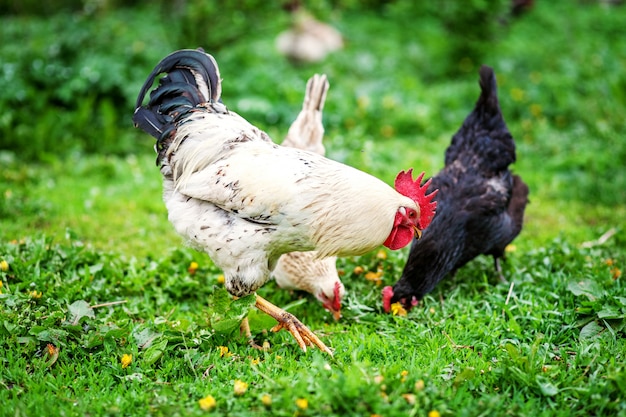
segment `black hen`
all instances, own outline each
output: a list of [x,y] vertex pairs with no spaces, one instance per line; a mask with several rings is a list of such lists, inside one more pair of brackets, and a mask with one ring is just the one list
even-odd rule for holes
[[400,301],[405,308],[411,308],[428,293],[448,274],[452,274],[480,254],[493,255],[497,271],[502,276],[498,259],[504,255],[504,248],[521,232],[525,207],[528,201],[528,187],[519,176],[510,174],[509,167],[516,159],[515,144],[502,116],[498,102],[496,79],[492,68],[483,65],[480,70],[480,80],[481,94],[473,111],[466,119],[458,132],[453,136],[452,141],[445,154],[445,167],[431,180],[430,189],[439,189],[437,200],[437,213],[428,229],[424,231],[422,239],[413,241],[410,253],[401,278],[393,287],[386,287],[383,291],[384,310],[389,312],[391,304]]

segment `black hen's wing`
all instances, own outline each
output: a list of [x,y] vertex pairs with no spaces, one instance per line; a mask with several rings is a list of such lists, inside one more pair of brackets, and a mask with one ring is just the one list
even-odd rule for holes
[[439,175],[456,179],[457,185],[454,190],[455,200],[451,204],[465,214],[466,219],[463,254],[455,266],[454,271],[480,254],[487,254],[499,257],[503,255],[504,249],[520,232],[522,227],[524,210],[528,200],[528,188],[519,176],[513,176],[509,170],[509,166],[516,161],[515,142],[506,125],[499,106],[495,74],[490,67],[482,66],[480,70],[480,80],[481,94],[474,109],[454,136],[451,144],[446,151],[446,166]]

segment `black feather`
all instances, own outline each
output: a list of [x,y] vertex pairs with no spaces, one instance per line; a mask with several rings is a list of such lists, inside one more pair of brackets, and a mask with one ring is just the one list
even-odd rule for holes
[[448,274],[453,274],[460,268],[480,254],[492,255],[496,259],[503,256],[505,248],[522,230],[524,210],[528,201],[528,188],[519,177],[511,174],[509,167],[516,159],[515,144],[502,116],[498,100],[496,78],[492,68],[483,65],[480,70],[480,80],[481,94],[474,108],[453,138],[445,153],[445,166],[433,179],[428,191],[439,189],[437,196],[437,212],[431,224],[424,231],[421,239],[413,241],[408,259],[400,280],[394,285],[392,302],[400,301],[409,308],[413,298],[420,300],[429,292]]
[[[221,80],[217,63],[211,55],[205,53],[201,48],[197,50],[180,50],[169,55],[159,62],[150,74],[141,89],[136,102],[136,109],[133,116],[134,125],[140,128],[157,139],[158,163],[165,153],[174,136],[178,123],[199,106],[220,102],[221,86]],[[146,95],[153,85],[158,76],[163,73],[167,74],[160,78],[158,85],[150,94],[147,104],[143,104]]]
[[151,111],[142,107],[137,108],[133,117],[136,127],[140,128],[147,133],[156,138],[160,138],[167,123],[163,115]]
[[220,85],[221,81],[217,64],[214,58],[210,55],[205,53],[202,49],[198,50],[187,49],[174,52],[160,61],[150,74],[141,89],[136,102],[136,108],[141,106],[147,92],[152,86],[157,76],[163,73],[169,73],[178,68],[182,68],[194,71],[201,76],[206,83],[209,89],[209,96],[207,100],[218,101],[221,93]]

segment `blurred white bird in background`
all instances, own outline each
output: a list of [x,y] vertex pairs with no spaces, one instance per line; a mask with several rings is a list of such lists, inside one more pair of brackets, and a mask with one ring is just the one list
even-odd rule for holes
[[279,34],[276,40],[276,47],[280,53],[295,62],[303,62],[308,63],[321,61],[330,53],[343,48],[344,42],[342,35],[338,30],[327,24],[317,20],[302,6],[298,0],[286,3],[285,8],[291,13],[292,24],[291,28]]

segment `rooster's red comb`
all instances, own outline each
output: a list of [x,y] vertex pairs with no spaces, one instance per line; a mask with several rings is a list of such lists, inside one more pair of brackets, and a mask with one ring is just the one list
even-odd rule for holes
[[438,191],[437,189],[429,194],[425,194],[433,178],[427,180],[423,185],[420,185],[425,174],[423,171],[413,182],[412,175],[412,168],[407,171],[401,171],[397,176],[395,180],[395,189],[401,194],[410,198],[417,203],[420,209],[420,218],[418,222],[418,226],[422,231],[430,224],[435,214],[437,202],[433,200]]

